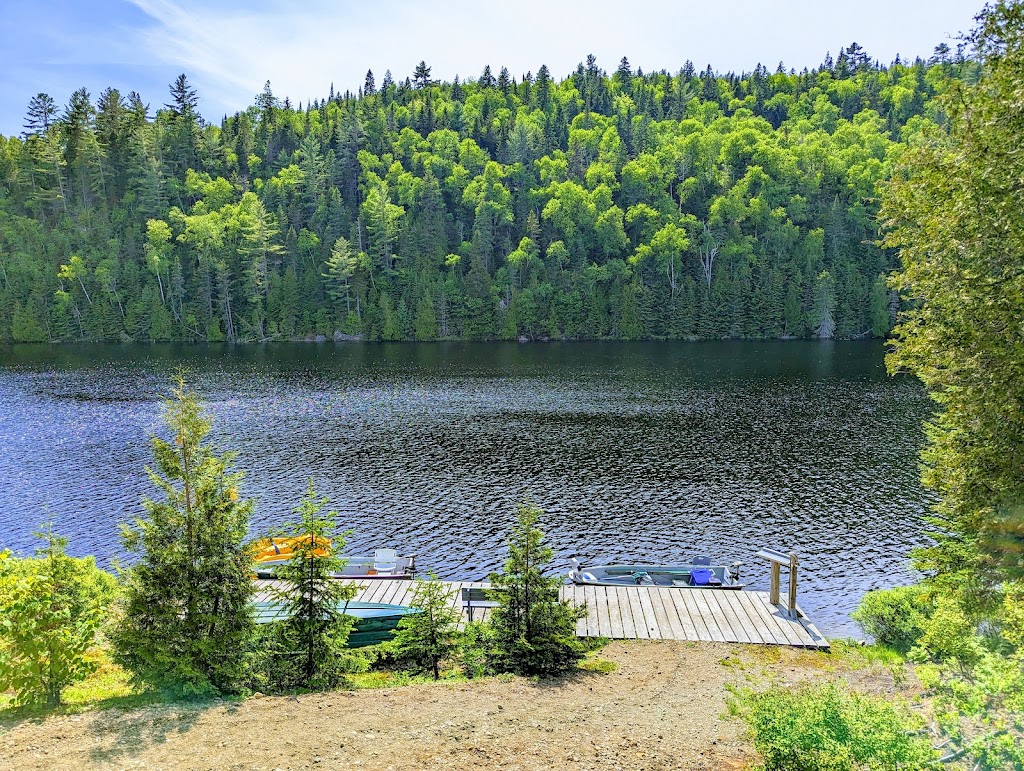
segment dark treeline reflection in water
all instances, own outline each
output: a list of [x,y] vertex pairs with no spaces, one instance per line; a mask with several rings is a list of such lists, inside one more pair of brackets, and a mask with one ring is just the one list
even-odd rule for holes
[[283,523],[311,477],[352,529],[353,551],[383,545],[418,554],[420,565],[447,578],[481,578],[504,560],[504,539],[516,502],[528,496],[545,510],[544,524],[560,570],[573,555],[585,563],[626,560],[677,561],[698,552],[743,561],[751,588],[766,589],[768,569],[753,556],[763,546],[794,548],[802,555],[801,603],[826,634],[856,634],[848,615],[864,590],[910,581],[907,551],[922,542],[927,496],[919,485],[917,456],[929,403],[916,381],[886,376],[878,343],[782,342],[476,344],[286,344],[244,347],[105,346],[0,348],[0,545],[23,553],[35,548],[31,534],[49,511],[76,554],[92,553],[106,566],[120,556],[119,526],[140,511],[140,498],[154,491],[143,469],[150,460],[147,437],[161,428],[159,401],[181,366],[216,418],[212,439],[219,448],[235,450],[247,477],[242,493],[257,497],[254,532]]

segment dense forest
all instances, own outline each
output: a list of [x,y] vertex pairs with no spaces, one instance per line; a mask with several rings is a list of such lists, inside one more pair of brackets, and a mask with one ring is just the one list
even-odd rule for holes
[[251,107],[214,125],[199,116],[197,95],[184,74],[171,86],[168,104],[155,110],[138,95],[105,90],[96,101],[82,88],[61,108],[45,93],[30,100],[22,137],[0,138],[0,341],[206,341],[360,337],[372,340],[602,338],[855,337],[888,333],[899,302],[882,277],[896,266],[896,255],[877,246],[877,189],[903,151],[943,117],[933,101],[955,80],[976,80],[978,65],[940,45],[931,59],[882,66],[854,43],[812,71],[758,68],[743,75],[696,70],[689,61],[676,73],[635,71],[625,58],[610,76],[591,57],[559,83],[545,66],[520,78],[486,67],[477,79],[437,83],[424,62],[406,79],[367,73],[363,88],[302,106],[275,97],[269,82]]

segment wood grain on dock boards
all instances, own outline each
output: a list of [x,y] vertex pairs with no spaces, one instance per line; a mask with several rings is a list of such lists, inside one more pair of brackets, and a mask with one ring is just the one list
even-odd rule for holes
[[[828,649],[829,643],[800,609],[794,619],[784,607],[770,604],[768,592],[689,589],[637,586],[589,586],[568,584],[560,588],[560,597],[587,609],[587,615],[577,623],[577,634],[586,637],[606,637],[614,639],[636,639],[709,641],[747,643]],[[359,587],[356,601],[411,605],[416,584],[411,580],[365,579],[351,582]],[[462,607],[462,588],[487,588],[490,584],[480,581],[447,582],[452,608],[468,622],[468,612]],[[259,581],[257,599],[270,599],[270,591],[277,582]],[[488,620],[490,608],[474,608],[473,621]]]

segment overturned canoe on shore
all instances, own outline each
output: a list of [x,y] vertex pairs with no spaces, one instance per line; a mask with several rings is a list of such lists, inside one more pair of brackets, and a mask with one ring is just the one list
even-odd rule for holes
[[[421,612],[418,609],[406,606],[366,602],[351,601],[339,604],[338,609],[345,615],[351,616],[356,619],[348,640],[348,648],[363,647],[380,643],[389,639],[401,619],[407,615]],[[255,618],[257,624],[267,624],[285,620],[287,616],[286,603],[271,600],[254,602]]]

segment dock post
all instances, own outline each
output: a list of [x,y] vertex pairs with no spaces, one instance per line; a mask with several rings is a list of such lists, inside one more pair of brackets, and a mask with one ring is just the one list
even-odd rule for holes
[[789,552],[790,565],[789,578],[789,591],[788,602],[789,614],[794,619],[798,617],[797,606],[797,586],[798,560],[796,552]]
[[780,601],[780,573],[781,567],[779,563],[774,561],[771,563],[770,582],[770,602],[774,605],[778,605]]

